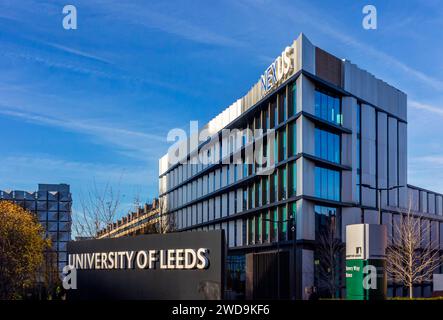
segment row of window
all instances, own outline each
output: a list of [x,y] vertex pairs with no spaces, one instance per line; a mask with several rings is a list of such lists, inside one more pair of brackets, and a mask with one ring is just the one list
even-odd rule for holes
[[[247,204],[244,210],[270,203],[287,199],[296,195],[297,181],[296,162],[292,161],[274,170],[273,174],[265,175],[258,175],[255,182],[248,187],[243,187],[243,202]],[[168,210],[173,210],[212,192],[228,185],[236,182],[242,178],[253,174],[253,165],[247,165],[234,165],[226,166],[210,174],[192,182],[168,194],[168,200],[166,205]]]
[[[241,189],[229,192],[187,207],[181,210],[182,212],[178,218],[178,228],[185,228],[193,225],[227,216],[238,212],[260,207],[278,201],[282,201],[296,196],[297,180],[297,175],[296,162],[293,161],[277,169],[270,175],[257,176],[256,180]],[[170,200],[174,203],[174,198]]]
[[40,222],[51,221],[56,221],[67,222],[71,221],[71,216],[70,212],[61,212],[63,211],[56,212],[58,211],[53,212],[49,211],[50,212],[44,211],[37,211],[36,214],[37,218]]
[[[289,125],[279,129],[275,133],[273,144],[269,143],[269,136],[262,139],[261,144],[256,144],[254,152],[255,152],[254,159],[251,159],[247,162],[251,163],[252,169],[251,174],[255,172],[256,160],[261,160],[260,167],[266,167],[274,163],[274,164],[296,155],[297,150],[296,145],[296,123],[290,123]],[[168,189],[168,190],[180,184],[182,171],[189,172],[192,167],[201,166],[196,164],[184,164],[177,168],[167,175],[161,178],[160,179],[160,185],[164,187],[164,182],[171,176],[173,182]],[[248,166],[243,156],[241,163],[234,166],[233,170],[237,170],[237,166]],[[272,155],[270,150],[272,144],[273,146]],[[163,187],[160,191],[165,191]],[[219,187],[223,184],[219,184],[218,189]],[[271,159],[268,155],[273,157]]]
[[268,243],[273,243],[279,241],[292,240],[294,232],[293,225],[295,228],[296,214],[296,203],[294,202],[281,206],[269,210],[265,210],[247,219],[247,244],[250,245]]
[[[289,95],[286,95],[286,88],[273,97],[270,101],[262,106],[244,127],[238,130],[249,129],[265,129],[275,128],[296,113],[296,84],[288,86]],[[327,121],[341,125],[341,102],[340,97],[316,89],[315,98],[315,115]],[[292,123],[280,129],[276,132],[274,145],[274,161],[276,162],[284,160],[289,157],[296,155],[297,150],[296,143],[296,123]],[[317,128],[316,129],[316,155],[327,160],[340,163],[340,135]],[[181,165],[160,179],[160,193],[163,193],[199,173],[208,166],[197,161],[197,155],[194,160],[197,164],[187,164]],[[231,153],[248,143],[246,135],[243,135],[243,139],[242,143],[233,147],[234,143],[229,139],[229,146],[226,150]],[[262,153],[265,158],[268,153],[267,140],[265,138]],[[219,154],[220,160],[222,156],[222,142],[218,144],[220,150]]]
[[45,230],[50,231],[61,231],[70,232],[71,230],[71,222],[53,222],[39,221],[39,222],[43,227]]
[[[257,180],[249,186],[242,189],[242,200],[243,204],[242,209],[246,210],[261,206],[270,203],[287,199],[296,196],[297,180],[297,173],[296,162],[293,161],[275,170],[272,174],[268,175],[258,176]],[[204,177],[168,194],[169,200],[167,205],[169,210],[173,210],[181,206],[217,189],[215,185],[210,189],[211,182],[213,185],[217,179],[226,179],[226,184],[222,183],[222,187],[229,184],[231,175],[229,165],[224,169],[217,170],[217,174],[209,174],[210,178]],[[341,171],[315,166],[315,196],[320,198],[337,201],[341,201]],[[239,176],[239,170],[237,165],[231,165],[234,167],[233,182],[236,182]],[[242,175],[247,174],[250,166],[244,164]],[[234,191],[235,197],[234,201],[237,203],[237,191]]]
[[[286,88],[284,88],[261,106],[258,109],[255,116],[241,128],[236,128],[239,130],[250,129],[253,133],[255,129],[261,129],[265,130],[275,128],[282,123],[288,120],[288,118],[294,115],[296,111],[296,85],[292,84],[287,87],[288,94],[286,94]],[[160,193],[163,193],[197,174],[207,167],[207,164],[198,163],[197,155],[190,161],[196,164],[187,164],[179,166],[166,175],[160,178]],[[279,145],[285,146],[285,151],[281,152],[279,159],[286,158],[287,152],[291,152],[291,156],[296,153],[295,140],[295,125],[290,129],[289,138],[291,139],[288,150],[286,151],[286,129],[280,129]],[[229,147],[225,149],[231,153],[252,140],[244,135],[242,137],[242,143],[233,148],[233,144],[229,142]],[[220,151],[217,160],[221,160],[222,156],[222,147],[220,142],[219,147]]]
[[408,198],[412,200],[410,204],[413,211],[419,211],[425,213],[443,215],[443,196],[440,194],[412,188],[408,188]]

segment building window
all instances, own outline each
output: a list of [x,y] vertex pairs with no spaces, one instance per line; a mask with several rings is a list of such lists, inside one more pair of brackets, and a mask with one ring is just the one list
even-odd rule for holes
[[222,168],[220,168],[219,173],[219,188],[222,188],[223,184],[222,182],[223,178],[223,172]]
[[255,188],[253,184],[248,188],[249,194],[249,209],[251,209],[255,207],[255,198],[256,200],[255,193]]
[[317,166],[315,169],[315,196],[320,198],[337,201],[340,201],[340,188],[341,184],[340,179],[340,172],[335,170],[325,168]]
[[262,180],[263,186],[263,195],[262,204],[267,204],[268,202],[269,204],[268,199],[269,181],[268,176],[264,176]]
[[254,244],[255,242],[255,233],[254,218],[252,217],[250,218],[248,218],[248,244]]
[[295,115],[297,107],[297,91],[296,84],[294,83],[291,88],[289,92],[290,92],[291,101],[290,102],[289,113],[289,117]]
[[271,182],[271,188],[270,193],[271,191],[271,197],[270,201],[273,202],[278,201],[278,188],[277,184],[278,180],[277,171],[273,171],[275,172],[270,176]]
[[255,128],[257,129],[261,129],[261,117],[260,112],[255,118]]
[[340,135],[322,129],[315,127],[315,156],[332,162],[339,163],[341,162],[340,156],[341,150]]
[[274,208],[272,211],[272,219],[271,217],[272,222],[272,226],[271,241],[274,242],[278,241],[278,236],[279,228],[278,223],[279,225],[278,212],[277,208]]
[[332,207],[318,206],[314,206],[315,216],[315,231],[316,239],[318,240],[320,235],[327,233],[332,232],[335,238],[340,238],[340,226],[337,220],[337,208]]
[[315,115],[320,118],[324,120],[338,125],[342,125],[341,104],[341,98],[330,93],[327,93],[321,90],[316,89],[315,96]]
[[283,130],[279,132],[280,148],[281,152],[281,156],[279,160],[285,160],[286,158],[286,147],[287,145],[286,132],[284,128]]
[[278,124],[278,114],[277,105],[275,99],[273,101],[272,100],[270,104],[271,120],[270,118],[271,124],[271,128],[275,128]]
[[286,167],[279,169],[279,176],[281,188],[280,197],[279,201],[280,200],[285,200],[287,197],[287,172]]
[[269,113],[266,107],[263,111],[263,129],[265,130],[270,128],[269,125],[270,127],[269,118]]
[[290,183],[289,190],[289,197],[293,197],[296,196],[297,180],[297,166],[295,161],[293,161],[293,162],[289,164],[289,179]]
[[287,210],[286,206],[282,206],[284,207],[281,207],[281,211],[282,227],[282,239],[284,240],[288,239],[288,226],[289,222],[288,219]]
[[261,206],[263,204],[262,199],[262,194],[261,181],[258,181],[256,184],[257,191],[258,195],[258,206]]
[[279,146],[278,141],[278,137],[279,135],[276,131],[275,135],[274,144],[274,163],[278,163],[279,162],[278,149]]
[[212,174],[212,178],[213,186],[212,191],[215,191],[216,189],[216,184],[215,186],[216,180],[216,175],[215,170]]
[[270,214],[268,210],[265,215],[265,229],[263,242],[269,242],[270,238]]
[[292,122],[289,126],[289,137],[290,141],[289,148],[289,156],[295,156],[297,151],[296,144],[296,137],[297,139],[296,130],[296,126],[295,122]]
[[248,197],[247,188],[243,188],[243,203],[242,207],[243,211],[247,210]]
[[230,183],[230,166],[228,165],[225,167],[227,168],[226,173],[226,185],[229,185]]
[[256,243],[261,243],[262,239],[262,216],[260,213],[256,218],[257,228],[257,232]]
[[279,95],[279,123],[283,122],[287,120],[287,103],[285,91],[283,91],[283,93]]

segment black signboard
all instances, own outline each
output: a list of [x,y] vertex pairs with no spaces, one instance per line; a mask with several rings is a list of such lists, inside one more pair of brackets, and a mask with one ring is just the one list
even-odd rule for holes
[[223,299],[225,244],[223,230],[209,231],[187,232],[165,234],[143,235],[119,238],[94,240],[72,241],[68,243],[68,249],[69,265],[76,268],[68,274],[71,276],[70,284],[75,283],[76,289],[68,289],[68,299],[176,299]]

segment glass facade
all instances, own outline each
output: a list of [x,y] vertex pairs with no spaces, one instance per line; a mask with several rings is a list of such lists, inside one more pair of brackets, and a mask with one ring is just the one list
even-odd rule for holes
[[318,166],[315,166],[315,196],[321,198],[329,200],[340,201],[340,193],[341,187],[340,171],[338,171]]
[[315,94],[315,116],[316,116],[324,120],[332,123],[338,125],[342,125],[341,104],[341,99],[337,96],[320,89],[316,89]]
[[341,150],[340,135],[328,131],[317,127],[315,129],[315,156],[332,162],[339,163],[341,162]]
[[[341,97],[331,88],[329,93],[326,89],[318,88],[313,93],[315,108],[315,120],[312,116],[297,118],[297,89],[294,82],[274,92],[264,96],[257,106],[247,105],[247,109],[241,111],[247,113],[235,120],[241,130],[247,128],[263,129],[278,128],[275,133],[275,140],[270,140],[270,135],[263,138],[263,156],[273,156],[276,166],[272,174],[261,176],[253,164],[241,164],[237,167],[220,169],[219,163],[207,170],[195,167],[174,169],[174,175],[166,177],[168,188],[172,188],[174,206],[171,211],[177,212],[185,227],[193,228],[194,221],[192,217],[194,204],[203,201],[203,211],[208,218],[203,218],[203,228],[210,229],[219,228],[224,220],[213,222],[211,220],[228,217],[227,233],[232,234],[230,221],[235,227],[235,239],[232,244],[229,239],[229,247],[237,247],[242,251],[246,245],[268,244],[292,239],[292,216],[295,224],[297,201],[307,201],[310,206],[300,206],[310,214],[314,206],[315,216],[315,233],[316,237],[329,225],[334,224],[338,236],[340,236],[340,207],[329,207],[338,205],[332,201],[341,201],[342,178],[341,173],[345,166],[339,166],[348,154],[346,148],[342,158],[342,139],[355,135],[355,149],[348,151],[356,160],[351,169],[356,170],[355,194],[356,200],[361,204],[361,176],[362,132],[361,105],[351,106],[357,110],[344,110],[353,115],[356,125],[351,131],[337,127],[343,124]],[[316,198],[305,197],[301,188],[297,196],[297,161],[299,161],[299,175],[308,179],[315,179],[307,184],[314,183],[314,194]],[[422,199],[422,191],[417,191],[417,206],[429,208],[441,214],[442,200],[438,203],[435,198]],[[297,136],[297,124],[307,120],[310,127],[314,129],[314,137]],[[374,132],[375,144],[378,149],[380,131],[375,126],[387,122],[378,116],[382,110],[375,110]],[[313,155],[297,154],[297,137],[299,142],[299,151],[314,139]],[[206,186],[198,195],[194,195],[193,178],[197,174],[196,180],[202,178]],[[433,228],[443,235],[443,222]],[[366,128],[366,119],[363,123],[365,131],[372,132],[372,128]],[[260,252],[262,245],[249,251]],[[400,135],[400,125],[393,134]],[[49,231],[55,228],[56,224],[49,224]],[[275,250],[275,246],[268,246],[265,250]],[[288,243],[283,243],[281,248],[288,249]],[[443,236],[438,239],[443,249]],[[254,138],[250,137],[243,142],[252,142]],[[389,144],[392,135],[385,139]],[[310,164],[302,167],[305,160]],[[345,172],[344,183],[348,183]],[[391,155],[387,153],[386,157],[388,161]],[[229,216],[238,212],[239,216]],[[388,120],[395,117],[387,115]],[[220,190],[226,184],[228,188]],[[347,166],[349,161],[343,161]],[[375,168],[377,176],[379,170]],[[231,210],[232,203],[235,208]]]
[[317,241],[318,237],[321,233],[329,232],[330,228],[332,227],[333,232],[338,239],[340,236],[340,226],[337,220],[337,212],[338,208],[333,207],[320,206],[318,205],[314,207],[315,217],[315,231]]

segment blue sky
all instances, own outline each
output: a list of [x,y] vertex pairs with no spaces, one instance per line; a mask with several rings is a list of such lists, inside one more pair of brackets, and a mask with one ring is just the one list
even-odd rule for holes
[[[371,1],[378,9],[378,30],[362,29],[362,7],[370,2],[357,0],[321,1],[230,0],[226,1],[32,1],[0,0],[0,130],[1,142],[0,189],[16,189],[35,190],[38,183],[70,183],[74,198],[74,209],[81,193],[91,187],[94,180],[100,185],[107,182],[118,185],[123,195],[123,214],[137,193],[144,202],[157,195],[158,160],[167,150],[166,133],[173,128],[187,128],[190,120],[197,120],[203,125],[246,92],[276,56],[302,32],[315,44],[341,58],[346,58],[402,90],[408,94],[408,158],[409,183],[443,193],[443,51],[443,7],[439,0],[403,1]],[[67,4],[74,4],[78,11],[78,30],[65,30],[62,26],[62,7]]]

